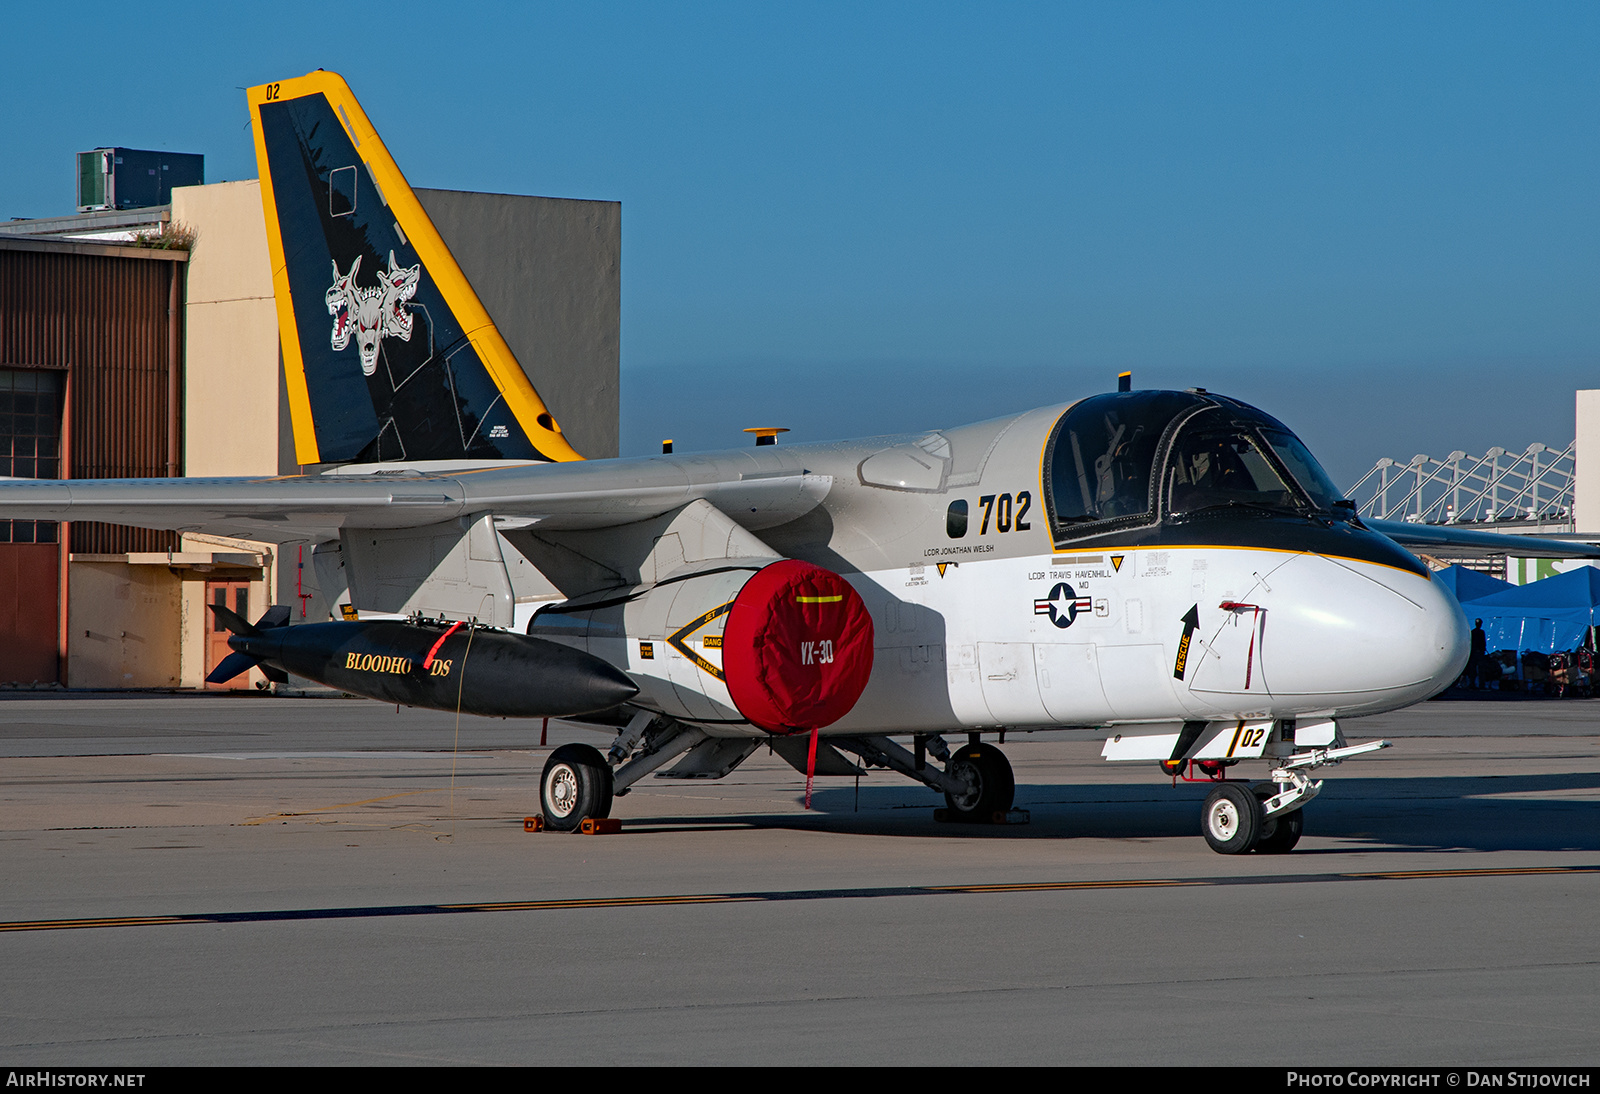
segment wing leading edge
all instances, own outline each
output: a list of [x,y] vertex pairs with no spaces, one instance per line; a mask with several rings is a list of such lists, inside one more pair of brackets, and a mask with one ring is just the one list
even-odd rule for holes
[[94,521],[281,543],[336,538],[346,528],[396,529],[422,527],[473,514],[520,517],[549,529],[591,529],[611,527],[655,517],[702,497],[732,514],[748,529],[770,527],[809,513],[829,491],[833,478],[799,470],[725,476],[694,473],[702,468],[654,458],[597,463],[581,462],[452,474],[386,474],[250,478],[111,480],[11,480],[0,483],[0,519]]
[[1434,525],[1363,518],[1362,524],[1413,551],[1472,555],[1503,554],[1521,557],[1600,559],[1600,548],[1591,542],[1478,531],[1447,525]]

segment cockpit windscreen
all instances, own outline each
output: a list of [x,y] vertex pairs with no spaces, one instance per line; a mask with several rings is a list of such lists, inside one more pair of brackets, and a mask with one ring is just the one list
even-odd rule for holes
[[1219,506],[1250,505],[1289,509],[1297,507],[1299,499],[1263,452],[1264,444],[1248,432],[1220,423],[1218,428],[1182,430],[1168,460],[1167,484],[1168,510],[1177,515]]
[[1263,427],[1260,432],[1298,484],[1310,498],[1316,508],[1325,511],[1334,511],[1343,494],[1331,480],[1315,458],[1298,438],[1285,430],[1271,427]]
[[1340,494],[1305,446],[1277,420],[1244,404],[1201,392],[1146,391],[1097,396],[1075,405],[1060,418],[1047,445],[1045,464],[1046,496],[1058,541],[1156,521],[1158,510],[1177,520],[1232,512],[1343,515],[1338,506]]
[[1263,413],[1235,405],[1213,407],[1192,415],[1179,428],[1167,456],[1164,487],[1168,512],[1178,517],[1208,510],[1242,507],[1303,513],[1308,510],[1333,511],[1339,494],[1311,454],[1296,437]]

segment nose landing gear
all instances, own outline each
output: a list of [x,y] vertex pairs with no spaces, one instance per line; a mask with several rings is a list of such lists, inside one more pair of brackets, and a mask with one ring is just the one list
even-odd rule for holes
[[1221,782],[1207,796],[1202,812],[1202,834],[1212,849],[1222,854],[1241,854],[1252,850],[1259,840],[1264,822],[1261,802],[1245,784],[1235,782]]
[[1266,854],[1288,853],[1296,846],[1304,830],[1303,806],[1316,796],[1324,782],[1312,782],[1303,771],[1338,763],[1347,758],[1388,747],[1389,741],[1377,741],[1357,746],[1315,750],[1290,756],[1271,772],[1270,781],[1253,784],[1220,780],[1207,796],[1202,811],[1201,831],[1211,849],[1223,854],[1241,854],[1253,851]]
[[1297,809],[1265,821],[1255,848],[1258,853],[1269,854],[1278,854],[1290,852],[1297,843],[1303,831],[1304,825],[1304,818],[1302,810]]

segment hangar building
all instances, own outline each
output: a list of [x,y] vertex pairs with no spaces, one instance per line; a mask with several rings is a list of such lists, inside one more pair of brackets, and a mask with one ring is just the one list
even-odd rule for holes
[[[279,347],[259,183],[248,180],[171,188],[171,205],[0,223],[0,476],[73,478],[314,474],[296,463]],[[253,618],[272,602],[291,605],[297,620],[326,620],[331,609],[314,590],[309,544],[278,545],[96,524],[0,521],[0,685],[86,688],[203,687],[205,674],[229,651],[204,606],[219,600]],[[587,458],[618,454],[621,203],[419,189],[417,195],[572,445]]]

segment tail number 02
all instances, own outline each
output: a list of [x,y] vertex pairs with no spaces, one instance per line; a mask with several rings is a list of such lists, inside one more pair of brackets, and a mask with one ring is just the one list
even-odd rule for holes
[[822,640],[815,642],[801,642],[800,647],[801,665],[826,664],[834,663],[834,644],[832,640]]

